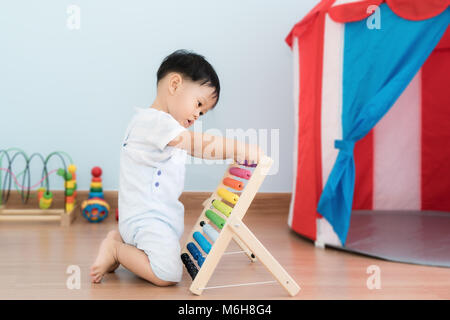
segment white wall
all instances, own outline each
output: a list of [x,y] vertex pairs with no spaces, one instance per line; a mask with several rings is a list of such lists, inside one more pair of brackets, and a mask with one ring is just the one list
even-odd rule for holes
[[[224,134],[226,129],[266,129],[270,137],[271,130],[279,129],[279,155],[271,154],[270,149],[265,151],[277,160],[278,173],[268,177],[260,190],[266,192],[290,192],[292,184],[292,149],[294,128],[292,82],[292,55],[284,39],[292,27],[316,4],[317,0],[245,1],[178,0],[174,1],[123,1],[89,0],[55,1],[2,1],[0,5],[0,148],[19,147],[28,153],[39,152],[46,155],[55,150],[63,150],[69,153],[78,167],[78,189],[89,189],[90,169],[97,164],[104,169],[104,190],[117,190],[120,143],[134,106],[147,107],[152,103],[156,92],[156,71],[164,57],[179,48],[189,49],[205,56],[215,68],[220,78],[222,89],[221,98],[215,110],[203,117],[202,126],[204,131],[214,127]],[[226,165],[208,165],[204,164],[187,164],[185,191],[212,191],[222,176]],[[81,9],[80,30],[69,30],[67,7],[73,4]],[[41,173],[38,165],[32,170],[33,184]],[[55,182],[52,188],[61,189],[63,184]],[[21,171],[19,162],[16,170]]]

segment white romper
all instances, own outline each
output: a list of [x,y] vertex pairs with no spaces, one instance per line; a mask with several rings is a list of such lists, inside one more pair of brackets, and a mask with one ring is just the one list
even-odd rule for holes
[[136,107],[136,112],[127,129],[121,148],[120,161],[119,204],[119,231],[125,243],[135,246],[145,252],[149,259],[152,270],[158,278],[167,281],[180,282],[182,275],[182,263],[180,257],[180,239],[184,230],[184,206],[178,199],[184,189],[185,163],[187,154],[185,150],[166,145],[185,130],[170,114],[153,108],[142,109]]

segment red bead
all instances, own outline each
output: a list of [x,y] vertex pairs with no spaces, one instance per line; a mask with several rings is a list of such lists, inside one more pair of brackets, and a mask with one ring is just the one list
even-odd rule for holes
[[102,169],[100,167],[96,166],[97,167],[94,167],[91,171],[92,176],[96,177],[100,177],[102,173]]

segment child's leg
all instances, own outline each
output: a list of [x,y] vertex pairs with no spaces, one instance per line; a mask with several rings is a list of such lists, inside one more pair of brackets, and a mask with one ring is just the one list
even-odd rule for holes
[[120,234],[118,236],[114,232],[110,232],[107,237],[103,240],[96,260],[91,268],[91,281],[97,283],[101,281],[105,273],[116,268],[121,264],[130,271],[134,273],[138,276],[158,286],[166,286],[176,284],[176,282],[163,281],[155,276],[152,270],[147,256],[145,252],[135,247],[116,240]]
[[130,271],[142,278],[156,285],[161,286],[167,286],[176,284],[176,282],[165,281],[158,278],[153,272],[151,268],[148,256],[145,252],[133,246],[123,243],[119,243],[117,249],[117,257],[121,264]]

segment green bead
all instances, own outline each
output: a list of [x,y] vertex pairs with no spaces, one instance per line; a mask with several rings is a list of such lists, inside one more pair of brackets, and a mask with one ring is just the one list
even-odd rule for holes
[[219,200],[213,200],[212,205],[221,212],[228,217],[230,215],[233,208],[227,205],[221,201]]
[[211,210],[206,210],[205,214],[207,218],[211,220],[219,229],[222,229],[225,223],[225,219],[224,219]]
[[44,192],[43,197],[46,199],[50,199],[54,196],[53,195],[51,191],[46,191],[48,192]]

